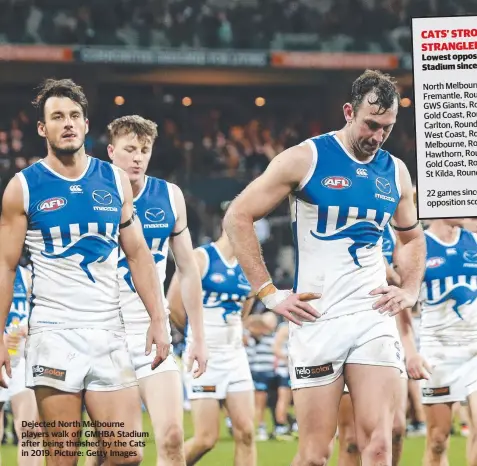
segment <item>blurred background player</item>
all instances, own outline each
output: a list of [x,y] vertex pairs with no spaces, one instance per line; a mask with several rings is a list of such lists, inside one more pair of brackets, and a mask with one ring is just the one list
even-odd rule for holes
[[[187,213],[183,194],[178,186],[161,179],[145,175],[148,167],[157,133],[157,124],[136,115],[129,115],[114,120],[108,127],[110,142],[108,152],[113,164],[126,172],[131,183],[135,211],[141,223],[146,241],[154,260],[161,285],[162,300],[167,311],[168,306],[163,287],[166,273],[167,256],[170,248],[180,275],[180,282],[184,305],[195,337],[189,350],[191,361],[197,361],[198,366],[193,376],[198,378],[206,369],[206,351],[203,332],[202,294],[200,274],[195,262],[191,239],[187,224]],[[140,393],[151,419],[157,451],[157,464],[167,466],[182,466],[185,462],[183,447],[183,403],[181,377],[170,346],[170,353],[160,366],[152,370],[153,354],[145,356],[144,348],[150,317],[135,289],[127,259],[121,249],[118,266],[120,285],[121,310],[127,335],[127,343],[139,384]],[[167,332],[171,334],[170,325],[167,321]]]
[[275,335],[275,339],[273,348],[275,357],[275,372],[277,383],[277,401],[275,411],[275,418],[276,422],[275,431],[275,437],[279,440],[289,440],[294,437],[290,434],[297,434],[297,426],[295,422],[290,423],[290,418],[289,411],[292,401],[291,381],[289,372],[288,349],[289,326],[287,321],[279,323]]
[[278,321],[276,315],[271,312],[263,312],[262,314],[251,316],[253,319],[246,324],[248,329],[255,327],[254,331],[255,343],[253,357],[253,361],[250,367],[255,389],[255,420],[257,428],[257,432],[256,437],[257,441],[267,441],[270,437],[265,420],[267,406],[272,406],[272,417],[275,419],[274,407],[276,403],[271,403],[271,398],[277,395],[271,392],[276,390],[275,383],[275,361],[274,348],[275,334]]
[[[219,437],[220,421],[220,402],[224,403],[232,424],[232,431],[235,442],[234,466],[255,466],[257,461],[254,434],[254,388],[246,351],[243,344],[243,326],[242,321],[250,312],[253,302],[250,298],[250,287],[235,257],[227,235],[224,230],[218,240],[195,249],[195,257],[202,279],[205,339],[209,357],[206,372],[196,379],[186,373],[185,382],[191,407],[194,430],[194,436],[186,441],[185,448],[187,466],[195,465],[208,451],[213,449]],[[186,347],[184,354],[185,363],[189,364],[195,336],[183,308],[183,300],[179,288],[180,272],[176,272],[171,281],[167,296],[174,322],[181,326],[185,331]]]
[[[421,341],[420,352],[432,368],[432,374],[430,379],[422,383],[422,398],[425,409],[427,425],[427,438],[424,462],[425,466],[437,466],[447,463],[448,444],[453,418],[452,405],[456,402],[462,402],[468,400],[471,424],[475,425],[477,413],[477,385],[473,384],[477,367],[477,234],[462,228],[463,219],[441,219],[431,221],[429,228],[425,232],[427,247],[427,262],[420,300],[421,310]],[[477,437],[471,434],[468,439],[468,465],[477,465]]]
[[[31,270],[19,264],[16,271],[13,293],[13,299],[10,311],[7,317],[5,328],[4,341],[11,358],[12,378],[5,377],[5,371],[3,375],[9,388],[0,388],[0,413],[6,401],[10,401],[13,416],[14,428],[20,441],[17,456],[18,466],[40,466],[43,462],[43,457],[34,455],[31,450],[39,450],[30,444],[22,437],[22,433],[31,430],[22,425],[22,421],[39,421],[37,406],[33,390],[26,388],[25,375],[25,359],[24,355],[25,341],[28,331],[28,319],[29,309],[28,298],[31,287]],[[40,428],[34,428],[32,432],[41,432]],[[3,414],[2,417],[2,433],[0,437],[3,437]]]
[[[257,296],[266,307],[291,320],[289,346],[293,395],[299,429],[299,450],[292,465],[326,464],[330,453],[329,446],[335,435],[338,410],[344,384],[343,371],[353,399],[357,438],[363,466],[391,463],[392,423],[402,361],[397,350],[398,334],[393,315],[414,304],[417,299],[424,261],[424,241],[412,198],[412,186],[408,170],[402,162],[381,149],[396,121],[400,97],[393,79],[383,73],[368,70],[353,82],[350,102],[342,106],[347,125],[339,131],[313,138],[278,155],[264,173],[244,189],[227,211],[224,224],[236,254]],[[253,222],[269,213],[289,195],[296,244],[297,266],[293,291],[276,289],[262,257],[259,245],[253,231]],[[381,240],[383,229],[393,215],[402,244],[399,260],[402,271],[401,287],[385,286],[385,269],[380,248],[373,247]]]
[[[29,329],[26,345],[26,386],[34,389],[41,420],[51,422],[45,429],[51,439],[53,433],[65,432],[71,439],[79,430],[83,400],[92,421],[120,419],[123,424],[112,424],[107,432],[142,430],[140,396],[126,341],[120,310],[117,270],[117,248],[119,243],[126,254],[137,290],[151,317],[145,351],[150,352],[152,343],[156,343],[156,356],[152,365],[153,369],[168,357],[169,345],[165,315],[155,266],[138,222],[134,221],[131,186],[128,177],[110,164],[88,156],[83,143],[90,124],[87,117],[88,103],[82,89],[70,80],[46,80],[33,103],[38,111],[38,134],[46,140],[47,155],[44,159],[20,172],[9,183],[3,197],[0,237],[0,327],[2,334],[13,294],[15,273],[25,242],[34,271]],[[124,443],[118,444],[108,443],[104,450],[119,456],[107,458],[111,465],[124,463],[120,455],[128,450],[130,465],[141,464],[142,448]],[[63,450],[70,453],[60,458],[63,466],[76,464],[77,443],[63,444]],[[53,441],[49,443],[46,464],[58,464]],[[5,366],[10,377],[10,364],[2,343],[0,350],[0,366]],[[59,421],[65,421],[70,427],[61,426]]]

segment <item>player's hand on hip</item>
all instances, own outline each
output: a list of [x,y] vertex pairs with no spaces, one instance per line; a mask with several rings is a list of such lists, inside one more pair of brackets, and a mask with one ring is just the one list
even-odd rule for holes
[[415,353],[406,358],[406,369],[409,377],[414,380],[429,380],[430,376],[432,372],[431,368],[427,361],[418,353]]
[[7,382],[4,378],[4,373],[2,369],[5,367],[6,374],[10,378],[12,377],[10,361],[10,356],[9,356],[7,347],[0,338],[0,387],[8,388]]
[[377,310],[382,314],[389,313],[390,316],[394,316],[403,310],[410,307],[414,306],[416,299],[414,296],[405,289],[394,286],[382,286],[371,291],[370,295],[377,296],[382,295],[378,301],[373,305],[373,309]]
[[194,339],[189,351],[188,366],[187,368],[188,372],[191,372],[195,361],[197,362],[193,375],[194,380],[199,377],[206,371],[208,359],[208,352],[207,347],[204,340],[196,341]]
[[154,343],[156,347],[156,354],[154,360],[151,365],[152,370],[158,367],[168,356],[170,352],[170,338],[167,329],[166,320],[152,321],[151,322],[147,332],[145,355],[150,355]]
[[321,298],[321,294],[317,293],[294,293],[290,290],[278,290],[272,285],[265,296],[258,295],[266,308],[280,315],[299,326],[301,326],[304,321],[313,322],[320,317],[320,313],[312,306],[307,302]]

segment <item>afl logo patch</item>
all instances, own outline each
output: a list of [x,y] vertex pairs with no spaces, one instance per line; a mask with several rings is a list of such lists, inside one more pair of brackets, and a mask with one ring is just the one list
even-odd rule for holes
[[433,257],[429,259],[428,259],[426,263],[427,268],[436,268],[442,265],[446,262],[444,257]]
[[62,208],[67,204],[67,200],[65,198],[59,197],[55,197],[40,202],[38,205],[38,211],[49,212],[58,210]]
[[221,283],[225,282],[226,278],[225,276],[219,273],[215,273],[210,276],[210,280],[215,283]]
[[327,188],[340,190],[348,188],[352,185],[351,180],[345,177],[339,176],[329,176],[331,177],[327,177],[322,180],[322,185]]

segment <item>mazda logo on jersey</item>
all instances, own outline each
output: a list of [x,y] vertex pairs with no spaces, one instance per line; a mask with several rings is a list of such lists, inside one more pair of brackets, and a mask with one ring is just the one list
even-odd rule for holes
[[92,194],[93,200],[99,204],[104,205],[109,205],[113,202],[112,196],[108,191],[102,190],[94,190]]
[[149,222],[154,223],[158,223],[164,220],[165,216],[165,212],[160,208],[149,208],[151,209],[147,209],[145,213],[145,217]]
[[377,178],[376,179],[376,186],[378,190],[385,194],[390,194],[391,190],[391,186],[390,182],[387,179],[379,177]]
[[352,185],[351,180],[345,177],[339,176],[331,176],[324,178],[322,181],[322,185],[327,188],[339,190],[348,188]]
[[463,255],[464,259],[469,262],[476,263],[477,261],[477,251],[473,251],[469,250],[467,251],[465,251]]
[[442,265],[446,262],[445,258],[441,257],[432,257],[427,260],[426,265],[427,268],[436,268]]
[[58,210],[62,208],[67,205],[67,201],[65,198],[59,197],[54,197],[40,202],[37,207],[38,211],[49,212]]

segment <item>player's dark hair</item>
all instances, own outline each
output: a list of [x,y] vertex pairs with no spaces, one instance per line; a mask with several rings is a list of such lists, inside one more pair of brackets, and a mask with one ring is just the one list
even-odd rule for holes
[[396,80],[388,74],[385,74],[379,71],[367,70],[353,82],[351,92],[351,104],[355,114],[366,96],[369,104],[379,106],[376,114],[380,114],[384,113],[396,103],[399,105],[400,101],[400,95],[396,85]]
[[109,141],[111,145],[116,137],[131,133],[137,135],[139,141],[143,141],[147,138],[151,138],[153,143],[158,135],[157,128],[157,124],[138,115],[128,115],[116,119],[109,124],[107,128],[108,129]]
[[51,97],[65,97],[70,99],[80,105],[82,109],[84,118],[88,118],[88,102],[81,86],[78,85],[70,79],[63,79],[59,80],[51,79],[47,79],[40,87],[37,95],[32,103],[37,111],[37,116],[38,120],[44,122],[45,120],[44,109],[46,101]]

